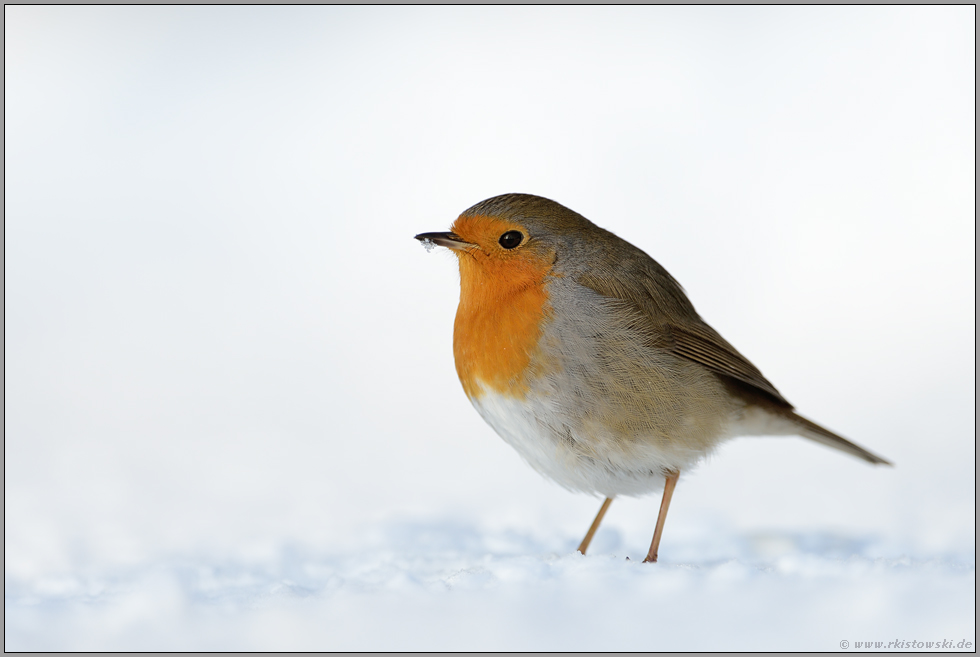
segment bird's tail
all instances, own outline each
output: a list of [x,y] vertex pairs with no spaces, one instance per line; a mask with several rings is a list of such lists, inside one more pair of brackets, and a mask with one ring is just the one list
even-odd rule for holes
[[787,416],[796,426],[801,436],[830,447],[860,458],[872,464],[892,465],[890,462],[811,421],[791,411]]

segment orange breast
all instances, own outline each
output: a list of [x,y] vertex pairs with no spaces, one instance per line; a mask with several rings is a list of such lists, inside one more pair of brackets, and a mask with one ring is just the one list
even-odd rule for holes
[[[527,392],[532,363],[542,331],[542,324],[547,321],[551,312],[544,284],[551,261],[529,250],[511,254],[497,254],[486,241],[474,239],[472,227],[460,226],[461,219],[454,224],[453,231],[474,243],[484,242],[486,250],[477,249],[459,254],[461,293],[454,329],[454,354],[457,373],[468,397],[477,399],[485,390],[521,399]],[[494,224],[491,228],[480,223],[481,232],[487,232],[491,238],[508,228],[503,222],[492,220]]]

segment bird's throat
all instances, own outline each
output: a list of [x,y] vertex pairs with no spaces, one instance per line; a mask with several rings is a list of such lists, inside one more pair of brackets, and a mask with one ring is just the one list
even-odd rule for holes
[[511,397],[522,398],[527,394],[535,368],[533,361],[539,346],[543,325],[550,315],[545,279],[548,269],[531,262],[517,264],[460,255],[461,296],[454,327],[454,355],[457,372],[466,394],[473,400],[487,391]]

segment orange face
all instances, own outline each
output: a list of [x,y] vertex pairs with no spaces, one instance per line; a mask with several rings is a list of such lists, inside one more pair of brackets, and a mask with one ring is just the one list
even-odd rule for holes
[[544,282],[554,260],[552,253],[540,251],[529,242],[526,229],[514,222],[487,216],[462,216],[452,224],[452,231],[469,244],[453,249],[460,262],[461,295],[454,330],[454,354],[458,376],[467,395],[473,399],[488,391],[513,397],[523,397],[528,388],[529,365],[537,347],[542,325],[550,313]]

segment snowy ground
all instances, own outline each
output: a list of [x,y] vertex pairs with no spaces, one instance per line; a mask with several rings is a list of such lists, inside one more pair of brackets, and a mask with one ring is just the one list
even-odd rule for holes
[[606,538],[588,558],[565,549],[556,553],[548,540],[525,533],[502,532],[446,521],[394,527],[356,552],[332,555],[286,550],[268,559],[238,562],[220,558],[174,558],[110,573],[83,573],[22,583],[7,582],[6,650],[632,650],[838,650],[841,642],[898,641],[975,640],[975,568],[972,554],[898,555],[879,541],[817,532],[744,535],[706,525],[672,541],[671,554],[655,566],[639,563],[640,545],[628,561],[621,540]]
[[[386,467],[392,488],[337,477],[347,491],[322,482],[310,488],[311,471],[323,467],[325,482],[335,479],[321,454],[315,467],[293,466],[295,480],[235,485],[232,477],[186,478],[167,504],[155,497],[161,484],[148,480],[104,517],[91,510],[73,530],[72,508],[26,516],[8,515],[5,627],[6,649],[36,649],[579,650],[835,650],[844,641],[923,641],[975,641],[975,544],[968,468],[949,468],[947,483],[934,478],[918,489],[908,468],[874,468],[798,439],[738,440],[680,482],[674,499],[658,564],[642,564],[656,512],[657,498],[615,500],[586,558],[573,552],[599,501],[570,494],[539,479],[488,430],[475,423],[472,436],[456,442],[480,444],[472,453],[446,446],[462,472],[447,472],[443,463],[418,463],[407,478]],[[277,464],[243,463],[247,471],[268,475]],[[230,499],[224,503],[205,490],[221,487]],[[172,474],[178,466],[162,461],[159,470]],[[22,483],[20,494],[41,493]],[[97,466],[83,475],[102,477]],[[907,461],[902,449],[888,455]],[[288,455],[302,451],[286,444]]]
[[[247,649],[836,650],[866,642],[975,642],[976,448],[975,7],[39,7],[5,6],[4,459],[5,649]],[[425,252],[413,235],[443,229],[467,206],[506,191],[536,193],[559,201],[646,250],[683,284],[700,314],[762,371],[800,412],[896,463],[879,469],[797,438],[738,439],[680,478],[656,565],[643,565],[659,499],[616,499],[586,558],[573,553],[600,502],[542,481],[482,422],[459,388],[450,347],[459,280],[452,255]]]

